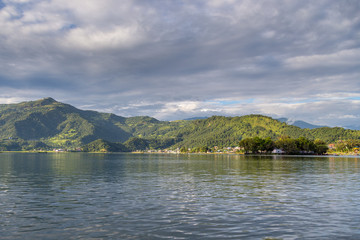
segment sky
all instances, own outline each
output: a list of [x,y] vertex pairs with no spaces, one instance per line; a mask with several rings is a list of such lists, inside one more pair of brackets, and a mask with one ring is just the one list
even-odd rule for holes
[[235,116],[250,114],[262,114],[275,118],[284,117],[306,121],[313,124],[336,126],[360,125],[360,0],[174,0],[170,1],[158,0],[0,0],[0,103],[15,103],[49,97],[79,108],[114,113],[124,117],[146,115],[162,120],[172,120],[216,115]]

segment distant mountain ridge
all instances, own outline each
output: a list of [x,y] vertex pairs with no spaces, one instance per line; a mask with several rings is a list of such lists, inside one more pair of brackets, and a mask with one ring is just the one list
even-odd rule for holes
[[206,119],[210,117],[193,117],[189,118],[183,119],[189,121],[189,120],[193,120]]
[[360,125],[348,125],[344,126],[345,129],[358,130],[360,130]]
[[299,120],[291,120],[287,118],[280,118],[276,120],[279,120],[280,122],[284,122],[288,124],[289,125],[291,125],[299,127],[303,129],[308,128],[308,129],[312,129],[325,127],[327,126],[315,125],[311,124],[307,122]]
[[[13,104],[0,104],[0,146],[12,146],[14,150],[24,145],[35,146],[64,147],[62,148],[79,147],[99,139],[106,141],[123,143],[129,141],[135,146],[139,146],[137,139],[143,139],[140,145],[152,148],[212,146],[237,146],[239,141],[244,138],[259,136],[263,138],[268,137],[276,139],[280,136],[286,135],[296,139],[301,136],[311,139],[321,139],[327,142],[331,142],[341,139],[360,139],[360,131],[349,130],[342,128],[333,128],[323,127],[311,129],[297,127],[263,115],[249,115],[238,117],[232,117],[214,116],[204,119],[169,121],[160,121],[154,118],[146,116],[129,117],[129,118],[118,116],[114,114],[79,109],[67,104],[59,102],[50,97],[38,100]],[[105,142],[100,142],[105,146]]]
[[[324,125],[317,125],[311,124],[307,122],[300,120],[292,120],[288,118],[279,118],[275,120],[277,120],[281,122],[286,123],[289,125],[291,125],[299,127],[303,129],[307,128],[309,129],[313,129],[317,128],[328,127]],[[185,120],[195,120],[206,119],[210,117],[193,117],[184,119]],[[356,129],[352,128],[352,126],[349,127],[349,129],[360,130],[360,126]]]

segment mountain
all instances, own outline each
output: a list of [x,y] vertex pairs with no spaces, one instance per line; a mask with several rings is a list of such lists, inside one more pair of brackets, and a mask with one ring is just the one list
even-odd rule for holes
[[206,119],[210,117],[194,117],[185,119],[183,120],[193,120]]
[[7,139],[40,140],[44,140],[51,145],[67,146],[68,145],[79,145],[90,142],[99,138],[105,138],[111,141],[124,141],[132,135],[119,126],[127,120],[113,114],[100,113],[93,111],[86,111],[80,110],[70,105],[58,102],[51,98],[45,98],[40,100],[7,105],[0,105],[0,138]]
[[202,146],[236,146],[240,139],[255,137],[257,136],[263,138],[269,137],[275,140],[276,139],[281,136],[287,136],[294,138],[304,137],[311,140],[319,139],[329,143],[342,139],[360,139],[360,131],[350,130],[337,127],[334,128],[324,127],[312,129],[302,129],[302,128],[284,123],[270,117],[259,115],[245,115],[247,116],[235,117],[214,116],[204,120],[197,120],[191,121],[186,127],[179,130],[177,137],[181,137],[183,140],[175,145],[178,146],[193,146],[197,147]]
[[259,115],[245,115],[247,116],[235,117],[214,116],[203,120],[196,120],[192,121],[184,128],[178,130],[177,137],[184,139],[175,145],[181,147],[193,146],[197,147],[206,146],[236,146],[241,139],[254,137],[257,136],[263,138],[269,137],[275,139],[281,136],[286,135],[292,138],[297,138],[301,136],[311,139],[315,138],[308,129],[301,129],[301,128],[283,123],[270,117]]
[[52,98],[46,98],[35,101],[25,102],[17,104],[4,104],[0,105],[0,139],[19,139],[29,141],[41,141],[51,146],[67,147],[72,146],[80,146],[91,142],[98,139],[102,139],[114,142],[123,142],[133,136],[142,137],[149,137],[154,131],[161,132],[161,126],[171,127],[175,123],[162,122],[150,117],[139,117],[125,118],[109,113],[101,113],[94,111],[87,111],[78,109],[70,105],[58,102]]
[[308,123],[304,121],[298,120],[291,120],[287,118],[280,118],[276,120],[279,120],[277,121],[288,123],[286,124],[291,125],[299,127],[303,129],[308,128],[308,129],[312,129],[326,127],[326,126],[315,125]]
[[347,125],[345,126],[344,127],[344,128],[349,129],[356,130],[360,130],[360,125]]
[[[258,136],[264,138],[269,137],[273,139],[286,135],[292,138],[298,138],[302,136],[309,139],[320,139],[327,142],[332,142],[342,139],[360,139],[360,131],[351,130],[342,128],[332,128],[324,127],[311,129],[307,128],[303,129],[269,117],[260,115],[249,115],[238,117],[213,116],[205,119],[169,121],[160,121],[154,118],[146,116],[139,116],[127,118],[108,113],[102,113],[94,111],[81,110],[68,104],[62,103],[50,98],[46,98],[35,101],[25,102],[15,104],[0,104],[0,150],[38,149],[40,148],[61,147],[71,148],[80,147],[93,142],[86,148],[93,149],[97,148],[108,149],[134,149],[140,146],[144,148],[192,147],[211,146],[237,146],[241,139]],[[125,148],[121,145],[112,145],[108,142],[124,143]],[[103,139],[97,142],[92,141]]]

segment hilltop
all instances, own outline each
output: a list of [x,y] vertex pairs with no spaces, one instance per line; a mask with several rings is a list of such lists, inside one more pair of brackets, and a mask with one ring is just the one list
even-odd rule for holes
[[154,118],[146,116],[129,117],[129,118],[118,116],[114,114],[79,109],[71,105],[59,102],[50,97],[38,100],[13,104],[0,104],[0,136],[2,149],[7,149],[56,147],[77,148],[99,139],[109,142],[115,142],[127,144],[131,148],[139,144],[145,148],[191,147],[208,146],[237,146],[240,139],[257,136],[262,138],[269,137],[273,139],[286,135],[292,138],[305,137],[309,139],[320,139],[326,142],[332,142],[342,139],[360,139],[360,131],[337,128],[322,127],[313,129],[303,129],[263,115],[250,115],[234,117],[213,116],[205,119],[170,121],[160,121]]

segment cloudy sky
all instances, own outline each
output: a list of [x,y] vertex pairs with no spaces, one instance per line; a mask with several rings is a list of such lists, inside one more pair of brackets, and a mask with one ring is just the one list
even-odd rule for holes
[[356,0],[210,0],[43,0],[0,0],[0,103],[14,103],[48,97],[82,108],[114,113],[123,116],[149,115],[162,120],[182,119],[196,116],[262,114],[274,117],[285,117],[307,121],[311,123],[333,126],[360,125],[360,1]]

